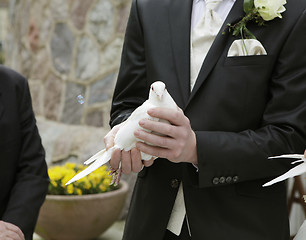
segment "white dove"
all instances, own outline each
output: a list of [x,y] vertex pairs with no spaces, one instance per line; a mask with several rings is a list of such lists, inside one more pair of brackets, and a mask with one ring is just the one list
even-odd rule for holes
[[[128,151],[135,147],[136,147],[136,142],[141,141],[134,136],[135,130],[140,129],[144,129],[139,126],[139,121],[145,118],[154,120],[159,122],[159,119],[151,117],[147,112],[149,108],[160,107],[173,109],[177,109],[177,105],[171,96],[168,92],[164,83],[160,81],[152,83],[149,94],[149,98],[140,106],[134,110],[128,119],[121,123],[120,127],[115,137],[114,142],[114,146],[108,149],[109,150],[104,149],[100,151],[83,163],[87,165],[92,163],[89,167],[84,170],[76,175],[70,180],[65,184],[67,185],[84,177],[98,168],[109,161],[111,157],[113,150],[118,148],[121,150]],[[141,152],[141,156],[142,160],[150,160],[153,156]]]
[[306,172],[306,150],[304,155],[300,154],[290,154],[271,157],[268,159],[283,158],[287,158],[300,159],[291,163],[292,164],[296,164],[294,163],[303,162],[290,170],[284,174],[264,184],[263,187],[269,186],[273,184],[287,179],[295,176],[300,175]]

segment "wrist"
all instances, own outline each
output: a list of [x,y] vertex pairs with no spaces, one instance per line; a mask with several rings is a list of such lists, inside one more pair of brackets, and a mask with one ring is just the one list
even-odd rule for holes
[[192,131],[192,147],[190,153],[191,151],[190,162],[191,163],[196,166],[198,165],[198,160],[197,149],[197,145],[196,136],[194,131]]

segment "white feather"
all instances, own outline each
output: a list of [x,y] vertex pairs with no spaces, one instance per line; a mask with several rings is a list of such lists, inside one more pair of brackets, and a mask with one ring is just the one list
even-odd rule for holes
[[285,155],[282,155],[273,157],[269,157],[269,159],[282,158],[289,158],[300,159],[291,163],[292,164],[294,164],[300,162],[304,162],[297,166],[289,170],[289,171],[282,175],[264,184],[263,187],[269,186],[276,183],[287,179],[293,177],[300,175],[306,172],[306,158],[303,156],[305,155],[297,154],[289,154]]
[[289,158],[302,159],[303,157],[303,155],[301,154],[286,154],[284,155],[277,156],[271,157],[269,157],[269,159],[282,158]]
[[269,186],[276,183],[287,179],[293,177],[297,176],[306,172],[306,163],[303,163],[293,168],[284,174],[264,184],[263,187]]

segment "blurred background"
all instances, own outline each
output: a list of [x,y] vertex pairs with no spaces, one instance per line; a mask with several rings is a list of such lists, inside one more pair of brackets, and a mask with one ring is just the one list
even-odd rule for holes
[[[0,63],[5,65],[23,74],[29,81],[34,111],[36,115],[38,126],[46,152],[46,159],[49,166],[69,162],[82,163],[100,149],[104,148],[103,137],[109,130],[109,120],[110,104],[120,62],[123,40],[130,9],[131,0],[0,0]],[[129,183],[130,189],[126,202],[126,206],[119,219],[125,219],[134,183],[136,178],[134,174],[122,177]],[[119,228],[122,232],[122,223]]]
[[[104,147],[103,140],[104,135],[110,130],[108,125],[111,99],[115,84],[119,66],[124,35],[130,8],[131,0],[0,0],[0,63],[5,65],[23,74],[29,82],[34,110],[36,115],[39,129],[46,152],[46,159],[49,166],[69,162],[83,163],[86,159]],[[294,235],[306,217],[301,205],[293,202],[290,214],[291,231]],[[123,178],[129,183],[130,189],[125,208],[120,216],[121,220],[125,218],[136,176],[132,174]],[[292,194],[297,198],[300,193],[293,187],[294,181],[290,180],[288,184],[288,197]],[[122,231],[122,222],[118,231]]]

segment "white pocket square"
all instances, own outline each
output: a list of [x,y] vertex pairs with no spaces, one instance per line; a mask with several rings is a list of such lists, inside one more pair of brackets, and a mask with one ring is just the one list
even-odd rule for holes
[[261,43],[258,40],[254,39],[238,39],[240,40],[235,40],[230,47],[229,51],[228,52],[228,57],[241,56],[263,55],[267,55],[267,53],[265,49]]

